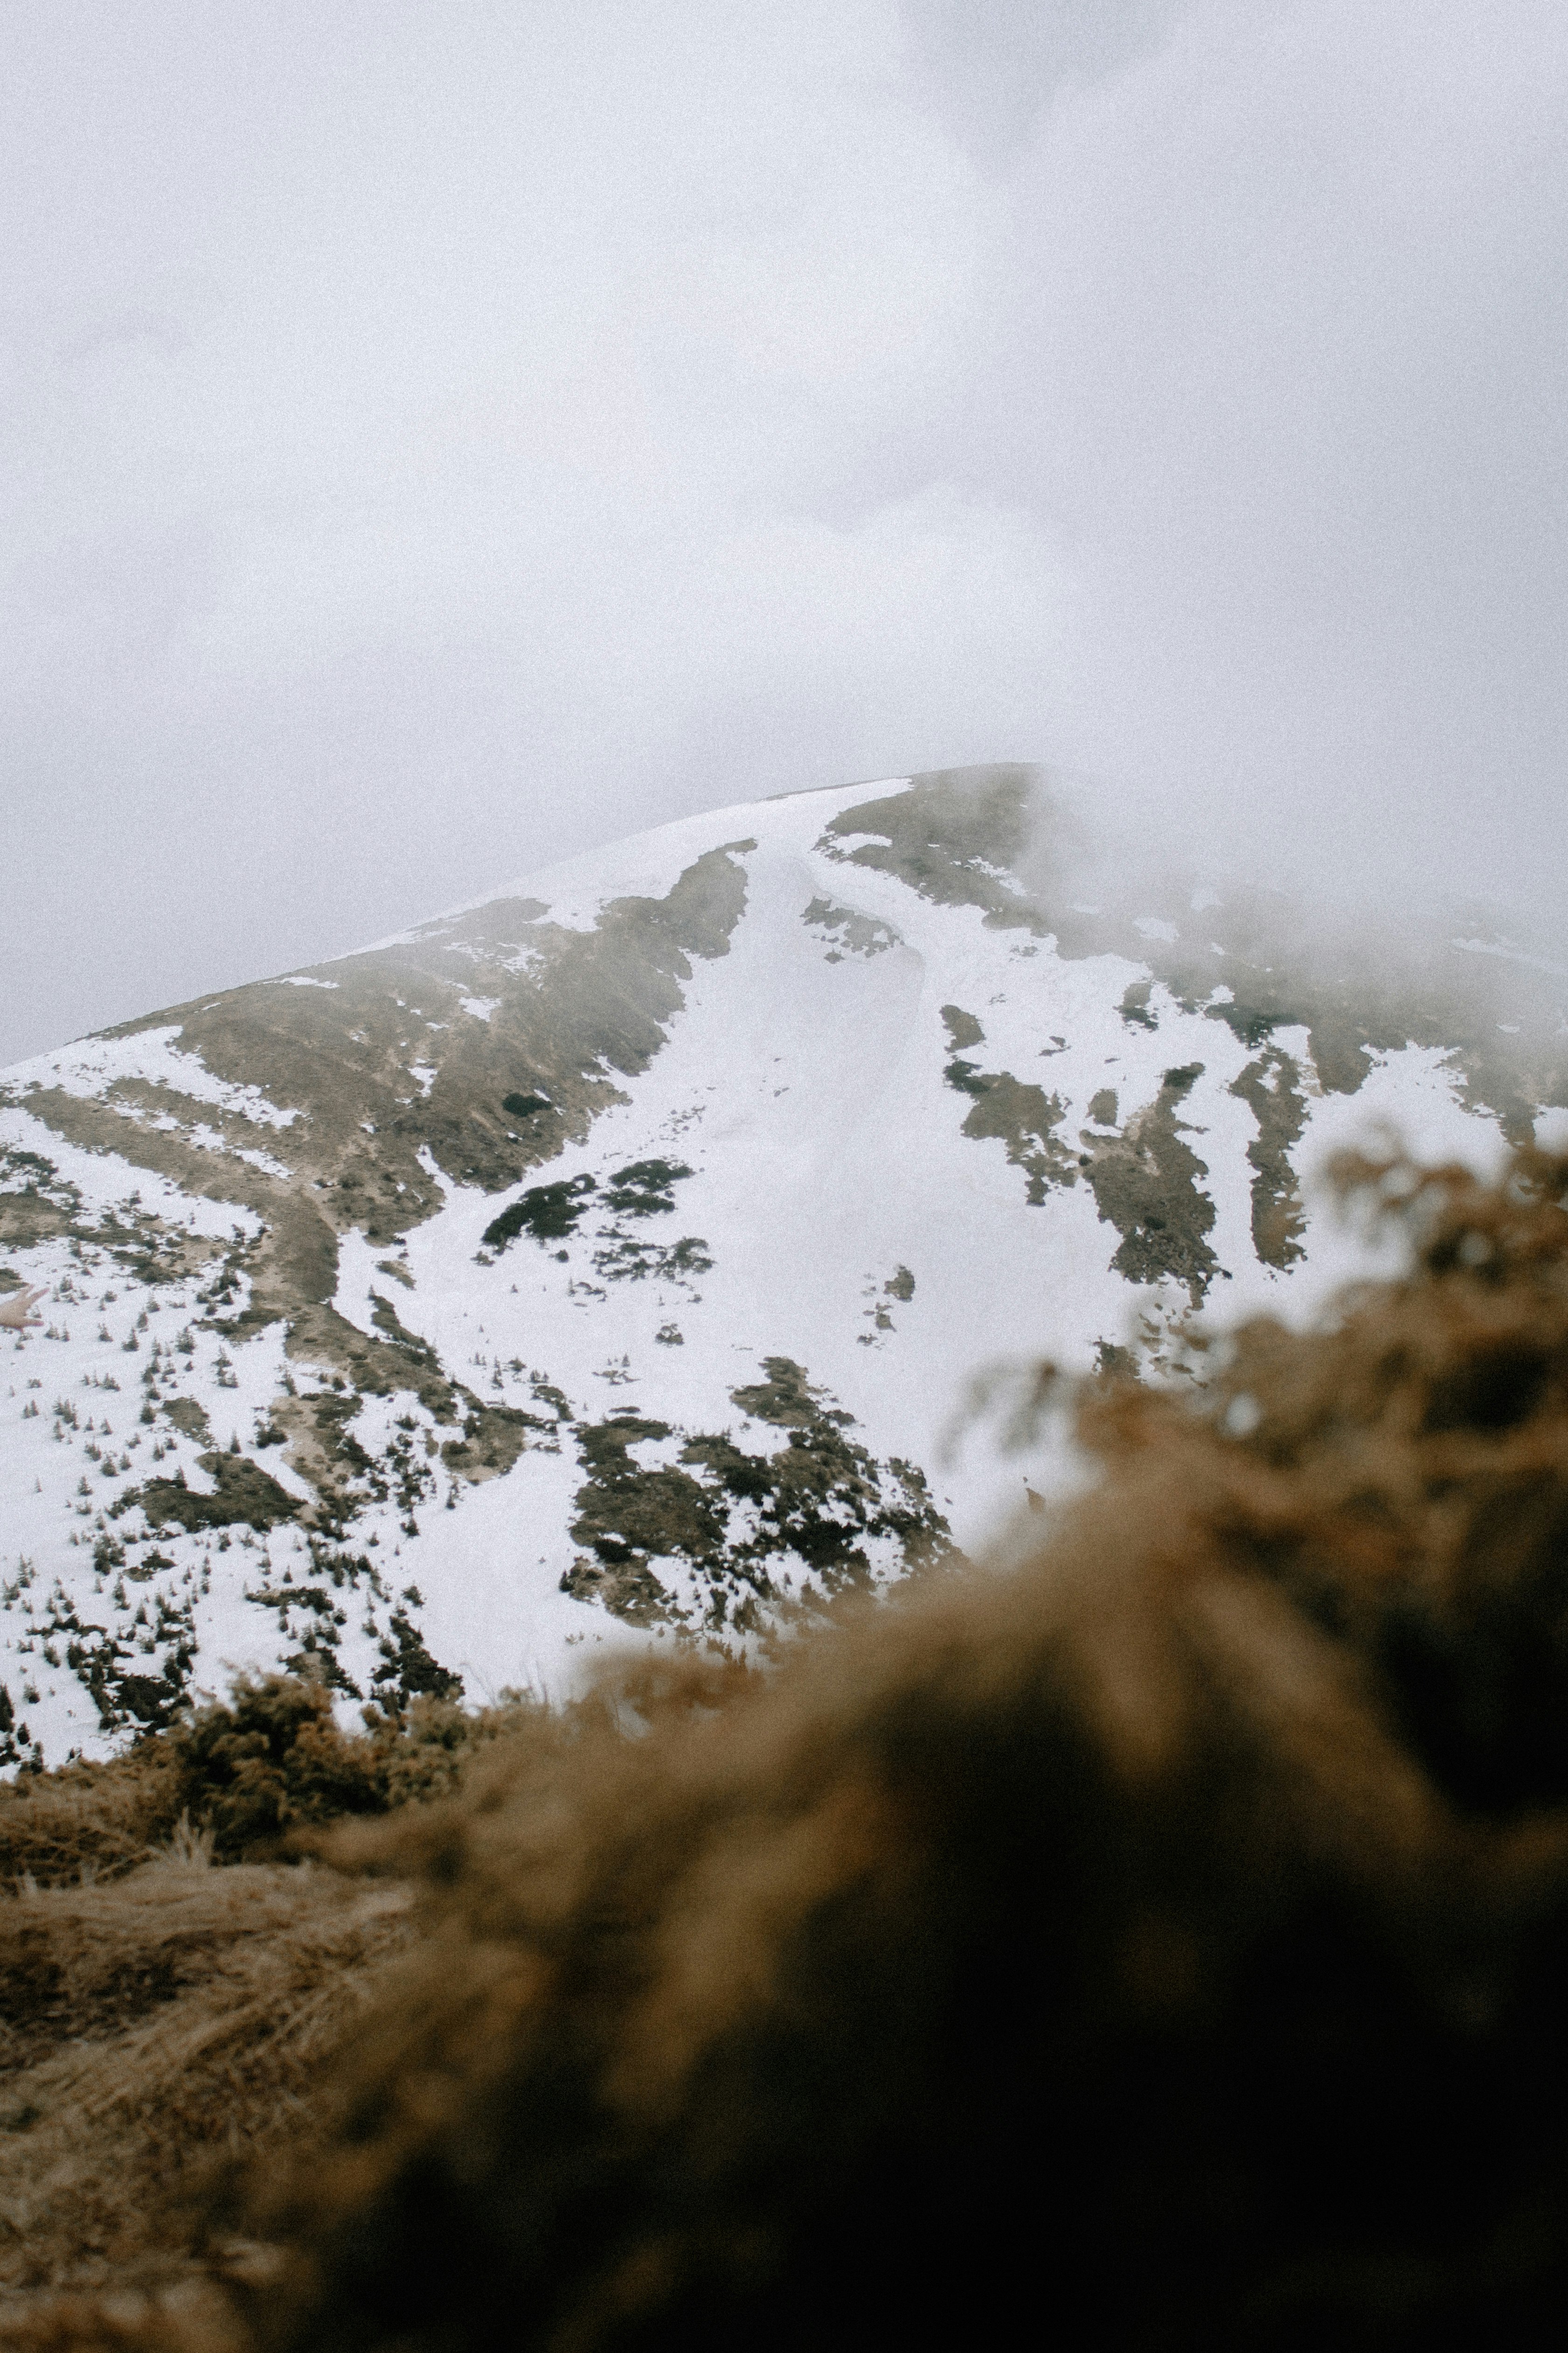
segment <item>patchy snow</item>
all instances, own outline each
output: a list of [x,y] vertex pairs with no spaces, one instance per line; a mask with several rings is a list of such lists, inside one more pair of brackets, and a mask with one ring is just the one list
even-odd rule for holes
[[[1127,1027],[1119,1000],[1140,967],[1117,957],[1064,961],[1052,949],[999,971],[997,939],[977,909],[930,904],[892,877],[825,859],[816,849],[824,812],[789,801],[751,817],[763,847],[745,856],[749,905],[725,957],[697,968],[665,1048],[586,1141],[528,1174],[527,1187],[592,1177],[653,1157],[689,1166],[663,1233],[699,1238],[712,1266],[689,1282],[606,1274],[598,1217],[545,1246],[523,1234],[486,1265],[475,1263],[483,1232],[511,1198],[455,1188],[441,1214],[408,1237],[414,1293],[395,1296],[396,1314],[449,1364],[500,1376],[500,1394],[521,1402],[528,1371],[543,1368],[586,1419],[622,1403],[691,1431],[735,1426],[730,1390],[755,1378],[765,1356],[788,1356],[848,1411],[873,1452],[908,1455],[925,1465],[961,1545],[981,1543],[1018,1492],[1024,1470],[973,1436],[952,1461],[947,1442],[975,1380],[993,1363],[1046,1356],[1087,1369],[1100,1340],[1122,1341],[1142,1317],[1173,1312],[1159,1285],[1135,1290],[1110,1267],[1118,1239],[1083,1184],[1031,1207],[1003,1145],[963,1135],[967,1100],[945,1082],[944,1004],[972,1008],[985,1029],[974,1058],[1032,1080],[1047,1039],[1067,1037],[1049,1062],[1049,1090],[1066,1100],[1068,1134],[1110,1082],[1123,1123],[1153,1103],[1172,1065],[1203,1063],[1183,1109],[1215,1205],[1215,1311],[1279,1303],[1300,1281],[1258,1264],[1250,1233],[1252,1112],[1229,1089],[1252,1055],[1226,1028],[1152,991],[1157,1033]],[[1492,1149],[1497,1132],[1462,1109],[1437,1057],[1406,1059],[1417,1135]],[[821,895],[898,931],[900,944],[878,957],[828,962],[801,917]],[[526,1454],[506,1482],[531,1529],[562,1528],[557,1467]],[[1311,1096],[1304,1155],[1336,1145],[1343,1100]],[[908,1303],[886,1302],[887,1329],[868,1310],[901,1266],[914,1276]],[[1325,1208],[1314,1213],[1338,1268],[1352,1259]],[[563,1534],[540,1556],[563,1568],[574,1549]],[[367,1246],[353,1277],[362,1303],[369,1293]],[[1305,1057],[1305,1035],[1280,1033],[1287,1049]]]
[[196,1056],[175,1048],[183,1028],[176,1024],[121,1036],[90,1038],[14,1065],[5,1074],[5,1084],[14,1093],[54,1087],[79,1099],[101,1098],[114,1089],[139,1082],[192,1102],[216,1106],[250,1123],[276,1129],[287,1127],[300,1116],[297,1108],[279,1108],[256,1086],[234,1084],[211,1072]]
[[58,1178],[79,1191],[89,1207],[105,1211],[132,1202],[150,1214],[207,1239],[239,1236],[253,1240],[262,1229],[257,1213],[225,1200],[187,1193],[173,1181],[110,1152],[89,1149],[63,1138],[20,1103],[0,1101],[0,1146],[35,1155],[50,1163]]
[[[710,850],[759,831],[772,831],[778,810],[804,809],[803,824],[817,833],[841,810],[903,787],[910,779],[899,777],[784,796],[772,801],[744,802],[630,836],[509,881],[501,888],[445,911],[433,920],[372,944],[366,953],[412,944],[460,917],[502,900],[521,899],[543,903],[548,921],[567,929],[593,930],[605,907],[618,897],[666,897],[687,868]],[[535,952],[525,949],[509,968],[522,970]]]
[[[635,1630],[580,1591],[592,1445],[619,1414],[633,1471],[682,1472],[691,1440],[723,1436],[762,1461],[790,1441],[762,1409],[772,1360],[789,1359],[873,1459],[918,1464],[963,1547],[986,1544],[1023,1500],[1081,1476],[1058,1423],[1017,1455],[1001,1446],[999,1412],[973,1409],[1042,1357],[1085,1371],[1106,1344],[1164,1362],[1192,1311],[1184,1283],[1127,1281],[1089,1175],[1096,1151],[1138,1155],[1160,1122],[1195,1159],[1215,1268],[1199,1321],[1316,1314],[1341,1281],[1393,1261],[1340,1217],[1324,1172],[1335,1151],[1396,1133],[1418,1154],[1496,1166],[1504,1148],[1495,1122],[1468,1107],[1442,1051],[1411,1048],[1378,1058],[1354,1096],[1322,1092],[1304,1029],[1275,1029],[1265,1054],[1156,982],[1130,1014],[1126,992],[1150,967],[1115,954],[1077,958],[818,846],[833,816],[896,787],[869,785],[737,807],[635,838],[508,888],[584,932],[617,897],[659,898],[703,853],[726,846],[746,871],[746,904],[723,955],[690,958],[682,1003],[645,1069],[613,1073],[620,1100],[506,1192],[452,1184],[424,1144],[416,1155],[442,1206],[400,1240],[341,1233],[331,1307],[366,1342],[412,1335],[409,1388],[358,1397],[333,1365],[292,1353],[285,1320],[241,1333],[261,1218],[64,1139],[26,1108],[28,1088],[96,1098],[138,1083],[169,1096],[115,1108],[282,1180],[281,1164],[183,1111],[184,1103],[279,1129],[299,1117],[180,1051],[177,1024],[78,1044],[5,1073],[0,1146],[39,1156],[7,1182],[51,1187],[69,1221],[5,1257],[17,1278],[47,1286],[43,1328],[0,1338],[0,1450],[9,1508],[0,1544],[0,1678],[30,1754],[101,1753],[116,1740],[69,1659],[118,1645],[118,1674],[163,1676],[184,1645],[191,1689],[219,1689],[235,1668],[272,1666],[328,1621],[342,1676],[367,1696],[410,1627],[478,1701],[509,1685],[563,1694],[610,1648],[673,1642],[703,1599],[690,1562],[648,1548],[672,1614]],[[313,1496],[276,1422],[309,1407],[342,1425],[344,1534],[328,1545],[294,1521],[185,1527],[166,1516],[171,1484],[213,1503],[239,1461],[299,1504]],[[1303,1110],[1289,1160],[1302,1181],[1304,1260],[1282,1271],[1254,1249],[1251,1148],[1289,1071]],[[496,1476],[461,1469],[468,1432],[496,1407],[521,1450]],[[557,1211],[487,1245],[498,1216],[552,1186]],[[1017,1102],[1043,1132],[973,1124],[980,1104]],[[184,1238],[177,1276],[156,1271],[168,1237]],[[404,1066],[424,1098],[438,1072],[423,1059]],[[824,899],[858,931],[805,920]],[[879,1575],[897,1566],[879,1535],[866,1547]],[[500,1000],[463,997],[465,1014],[489,1022]],[[1568,1113],[1543,1113],[1537,1133],[1568,1137]],[[877,940],[876,954],[841,953],[840,935]],[[154,1504],[115,1509],[129,1489],[152,1491]],[[1173,939],[1172,925],[1142,918],[1143,937]]]

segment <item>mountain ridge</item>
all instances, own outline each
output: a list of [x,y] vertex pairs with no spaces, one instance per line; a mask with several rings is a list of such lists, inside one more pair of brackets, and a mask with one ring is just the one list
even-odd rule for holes
[[1304,1302],[1351,1261],[1300,1182],[1308,1163],[1382,1115],[1437,1149],[1483,1155],[1564,1101],[1558,977],[1494,959],[1479,997],[1473,955],[1433,946],[1399,1004],[1341,972],[1268,963],[1259,898],[1177,886],[1121,904],[1074,902],[1051,881],[1050,802],[1037,773],[1015,765],[818,789],[689,818],[552,869],[351,955],[165,1009],[0,1073],[0,1237],[16,1277],[49,1284],[46,1328],[14,1342],[5,1472],[17,1506],[0,1567],[0,1755],[11,1762],[115,1741],[236,1665],[315,1662],[347,1699],[525,1680],[557,1688],[605,1639],[750,1641],[782,1611],[914,1572],[984,1532],[1021,1474],[942,1444],[985,1362],[1047,1351],[1069,1366],[1171,1359],[1170,1334],[1227,1284],[1226,1309]]

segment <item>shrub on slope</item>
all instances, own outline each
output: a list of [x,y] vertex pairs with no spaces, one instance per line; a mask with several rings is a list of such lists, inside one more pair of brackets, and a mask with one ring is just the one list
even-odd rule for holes
[[532,1702],[510,1694],[492,1708],[470,1712],[447,1700],[419,1698],[402,1715],[367,1709],[365,1733],[347,1734],[335,1720],[329,1688],[309,1677],[238,1677],[226,1702],[211,1704],[104,1764],[76,1762],[50,1773],[21,1774],[0,1787],[0,1886],[30,1880],[43,1885],[113,1876],[143,1862],[174,1835],[181,1823],[207,1833],[217,1862],[268,1860],[298,1848],[301,1838],[347,1816],[373,1814],[447,1791],[476,1753],[535,1712]]

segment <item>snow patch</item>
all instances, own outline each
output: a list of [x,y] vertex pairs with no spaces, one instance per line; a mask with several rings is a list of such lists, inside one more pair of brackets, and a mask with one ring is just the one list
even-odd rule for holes
[[[275,1106],[257,1086],[232,1083],[212,1073],[195,1054],[177,1050],[174,1041],[184,1034],[181,1024],[121,1037],[97,1037],[15,1065],[5,1075],[11,1088],[53,1087],[81,1100],[100,1100],[115,1087],[138,1082],[234,1113],[252,1124],[281,1129],[300,1119],[300,1109]],[[135,1117],[135,1106],[119,1105]]]

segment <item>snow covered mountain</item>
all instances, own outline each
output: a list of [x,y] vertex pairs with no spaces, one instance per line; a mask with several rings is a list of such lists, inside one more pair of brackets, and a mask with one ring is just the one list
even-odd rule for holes
[[1392,1121],[1417,1149],[1486,1158],[1568,1099],[1563,971],[1503,939],[1465,933],[1405,954],[1397,987],[1281,946],[1281,912],[1255,894],[1176,884],[1117,903],[1074,904],[1052,881],[1048,811],[1028,770],[991,767],[795,796],[674,824],[552,870],[364,952],[154,1015],[0,1074],[0,1279],[47,1287],[40,1329],[0,1335],[0,1759],[98,1753],[240,1668],[313,1659],[345,1695],[397,1702],[420,1690],[561,1687],[605,1638],[742,1640],[792,1599],[896,1578],[981,1537],[1020,1496],[1024,1472],[980,1431],[949,1444],[976,1377],[996,1361],[1162,1361],[1183,1316],[1302,1303],[1353,1263],[1353,1244],[1300,1180],[1332,1147]]

